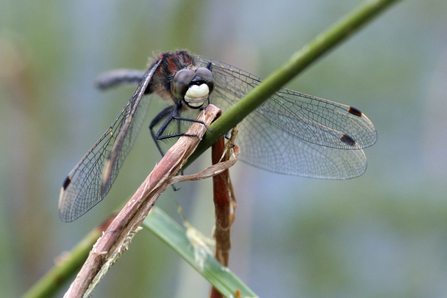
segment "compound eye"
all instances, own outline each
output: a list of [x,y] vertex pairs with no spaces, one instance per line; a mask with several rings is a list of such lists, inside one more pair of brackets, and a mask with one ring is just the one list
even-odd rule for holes
[[186,69],[184,69],[177,72],[174,77],[171,84],[171,91],[175,98],[179,99],[183,99],[183,98],[187,91],[189,87],[189,85],[195,76],[196,75],[194,71]]
[[203,68],[198,68],[196,71],[196,75],[202,79],[208,86],[209,90],[209,93],[211,93],[214,87],[214,78],[212,72],[207,68],[205,68],[201,67]]

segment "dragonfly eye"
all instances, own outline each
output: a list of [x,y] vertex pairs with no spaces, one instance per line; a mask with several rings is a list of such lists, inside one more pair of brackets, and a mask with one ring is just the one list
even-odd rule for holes
[[213,91],[214,85],[214,78],[212,72],[207,68],[205,68],[201,67],[196,70],[196,74],[197,76],[198,77],[207,84],[209,89],[209,93],[211,93]]
[[196,75],[194,71],[186,69],[184,69],[177,72],[174,77],[171,86],[171,91],[175,98],[179,99],[183,99],[187,91],[188,91],[189,85],[193,79]]

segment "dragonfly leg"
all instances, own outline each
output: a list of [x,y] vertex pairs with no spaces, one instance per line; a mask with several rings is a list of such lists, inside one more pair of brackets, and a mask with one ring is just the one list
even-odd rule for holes
[[[173,105],[162,110],[151,122],[149,126],[149,129],[152,137],[158,149],[162,156],[164,156],[164,153],[160,146],[158,141],[161,140],[159,136],[162,134],[172,119],[172,117],[169,117],[168,115],[172,114],[174,107]],[[154,128],[162,119],[166,117],[167,116],[168,116],[168,117],[161,127],[157,133],[154,132]]]
[[[164,156],[164,152],[160,146],[159,141],[170,138],[182,136],[196,136],[194,135],[186,134],[181,132],[181,125],[180,120],[186,120],[194,122],[198,122],[203,124],[205,124],[201,121],[178,117],[179,111],[181,108],[181,103],[168,107],[161,111],[151,122],[149,128],[153,139],[161,155]],[[163,136],[163,134],[168,126],[172,120],[178,120],[178,130],[176,134],[172,134]],[[156,134],[154,131],[154,127],[162,120],[166,117],[166,119]],[[180,190],[176,186],[172,185],[174,191]],[[183,169],[181,169],[181,174],[183,174]]]
[[[183,136],[188,136],[195,137],[196,135],[185,134],[181,132],[181,125],[180,121],[187,121],[199,123],[204,124],[203,122],[198,120],[180,117],[178,115],[182,105],[180,103],[173,106],[168,107],[161,111],[151,122],[149,126],[150,131],[153,139],[158,149],[162,156],[164,156],[164,153],[159,144],[159,141],[166,139]],[[166,129],[173,119],[178,121],[178,130],[176,134],[163,135]],[[164,118],[165,120],[157,132],[155,134],[154,127],[161,122]],[[207,127],[208,131],[210,129]]]

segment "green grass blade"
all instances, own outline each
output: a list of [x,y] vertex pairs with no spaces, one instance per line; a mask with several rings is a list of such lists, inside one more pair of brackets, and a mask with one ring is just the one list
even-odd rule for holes
[[[144,222],[142,226],[150,230],[173,249],[226,297],[234,297],[234,293],[238,288],[241,292],[242,297],[257,297],[243,282],[226,267],[222,266],[207,250],[190,241],[190,237],[188,238],[186,228],[181,226],[160,209],[154,206]],[[195,256],[200,255],[199,259]]]

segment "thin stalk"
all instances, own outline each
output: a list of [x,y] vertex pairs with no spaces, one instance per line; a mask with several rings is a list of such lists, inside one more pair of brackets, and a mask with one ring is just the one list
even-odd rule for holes
[[[216,241],[215,254],[215,258],[224,266],[228,267],[229,257],[229,252],[231,247],[230,232],[232,221],[234,215],[232,205],[232,200],[230,194],[230,183],[229,170],[227,169],[220,174],[213,177],[213,197],[215,209],[215,222],[214,237]],[[225,141],[223,136],[216,143],[212,145],[212,163],[213,165],[221,162],[222,157],[224,157],[223,161],[229,160],[229,154],[225,154]],[[224,296],[214,287],[212,287],[210,295],[211,298],[220,298]]]

